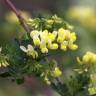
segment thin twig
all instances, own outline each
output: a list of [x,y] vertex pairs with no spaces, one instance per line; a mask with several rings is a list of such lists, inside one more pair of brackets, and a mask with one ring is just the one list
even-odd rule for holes
[[16,15],[18,18],[21,25],[22,25],[26,32],[30,32],[30,30],[27,24],[26,23],[26,22],[22,16],[19,10],[17,10],[17,9],[10,0],[5,0],[5,1],[8,5],[13,11]]

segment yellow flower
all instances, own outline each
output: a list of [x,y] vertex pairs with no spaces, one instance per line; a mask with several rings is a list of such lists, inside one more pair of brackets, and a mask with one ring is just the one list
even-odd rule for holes
[[43,48],[41,48],[41,52],[44,53],[48,53],[48,49],[45,47]]
[[83,61],[84,63],[88,63],[92,60],[91,55],[87,54],[83,56]]
[[96,94],[96,87],[90,87],[92,88],[88,88],[89,94],[92,95]]
[[72,50],[75,50],[79,47],[75,44],[72,43],[75,42],[76,38],[76,36],[75,32],[72,32],[71,34],[70,30],[66,30],[63,28],[59,28],[58,31],[53,31],[52,33],[47,30],[42,31],[34,30],[30,33],[30,35],[33,40],[34,46],[38,46],[39,49],[40,47],[41,52],[44,53],[48,53],[49,48],[50,49],[54,50],[58,49],[58,48],[60,44],[60,49],[66,51],[67,49],[68,48]]
[[53,31],[52,33],[54,36],[56,40],[57,32],[57,31]]
[[34,49],[32,45],[28,44],[27,48],[23,46],[20,46],[20,49],[26,53],[28,53],[26,54],[33,57],[33,59],[34,59],[38,57],[38,54]]
[[51,49],[55,49],[53,50],[58,49],[58,44],[56,43],[51,43],[53,44],[48,44],[48,48]]
[[58,31],[58,35],[57,42],[60,43],[61,46],[59,47],[63,50],[66,51],[67,49],[68,48],[72,50],[75,50],[79,47],[75,44],[72,43],[76,41],[76,35],[73,31],[71,34],[70,30],[66,30],[62,28],[61,27]]
[[65,40],[70,40],[71,38],[71,34],[69,30],[65,30]]
[[48,34],[48,40],[53,41],[55,40],[57,35],[57,31],[53,31],[52,34],[50,31]]
[[46,46],[46,41],[42,39],[40,44],[40,48],[42,53],[48,53],[48,48]]
[[30,37],[33,38],[35,36],[39,36],[39,31],[35,30],[34,30],[30,32]]
[[48,42],[48,30],[44,30],[43,32],[40,32],[40,37],[41,41],[44,40],[42,41]]
[[30,34],[30,36],[33,40],[34,45],[36,46],[40,46],[40,40],[39,36],[40,34],[37,30],[33,30]]
[[65,50],[67,50],[67,46],[63,44],[61,44],[61,50],[67,51]]
[[82,59],[81,61],[79,57],[77,57],[77,60],[80,65],[81,64],[96,64],[96,54],[89,51],[87,52],[86,53],[82,58]]
[[68,42],[69,41],[63,41],[65,42],[61,43],[61,47],[60,45],[61,50],[67,51],[65,50],[67,50]]
[[83,56],[82,61],[83,59],[83,63],[88,64],[89,63],[93,63],[91,64],[96,63],[96,54],[95,54],[91,52],[88,52]]
[[46,75],[44,78],[44,80],[49,86],[51,83]]
[[52,71],[52,76],[56,78],[62,75],[62,71],[57,67],[56,66],[53,72]]
[[75,50],[79,47],[75,44],[70,44],[68,47],[72,50]]
[[[70,18],[70,16],[72,20],[78,21],[84,26],[90,28],[95,28],[96,22],[96,16],[95,9],[91,7],[82,7],[80,6],[76,7],[77,6],[70,8],[67,13],[67,17]],[[90,23],[89,24],[89,22],[90,22]]]
[[34,45],[36,46],[40,46],[40,42],[41,42],[38,36],[34,36],[33,39]]
[[62,28],[61,27],[58,31],[58,35],[57,42],[62,43],[63,42],[65,38],[65,34],[66,34],[64,29]]
[[73,42],[76,41],[76,33],[74,32],[71,33],[71,38]]

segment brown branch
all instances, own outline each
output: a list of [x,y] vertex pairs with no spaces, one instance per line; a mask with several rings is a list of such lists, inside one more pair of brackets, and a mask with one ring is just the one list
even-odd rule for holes
[[26,22],[22,16],[19,10],[17,10],[17,9],[10,0],[5,0],[5,1],[8,5],[13,11],[16,15],[18,18],[21,25],[22,25],[26,32],[30,32],[30,30],[27,24],[26,23]]

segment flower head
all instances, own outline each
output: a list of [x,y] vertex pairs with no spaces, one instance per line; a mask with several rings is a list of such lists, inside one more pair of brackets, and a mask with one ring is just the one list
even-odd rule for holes
[[75,50],[79,47],[75,44],[74,43],[76,40],[76,35],[73,31],[72,33],[68,30],[63,29],[65,28],[60,28],[58,31],[58,35],[57,42],[60,43],[61,47],[61,51],[62,50],[66,51],[68,48],[72,50]]
[[77,60],[79,64],[96,64],[96,54],[92,52],[89,51],[87,52],[86,53],[82,58],[82,59],[81,61],[79,57],[77,57]]
[[28,54],[26,55],[32,56],[34,59],[38,57],[38,55],[37,51],[34,50],[33,46],[29,44],[27,47],[27,48],[23,46],[20,46],[20,49],[26,53]]
[[52,71],[52,76],[58,78],[56,77],[60,77],[62,75],[62,71],[57,67],[56,66],[53,72]]

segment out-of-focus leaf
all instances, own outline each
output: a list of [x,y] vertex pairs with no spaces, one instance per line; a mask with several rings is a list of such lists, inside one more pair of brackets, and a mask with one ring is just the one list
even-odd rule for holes
[[11,76],[9,73],[10,72],[3,72],[5,73],[0,73],[0,77],[4,77],[3,78]]

